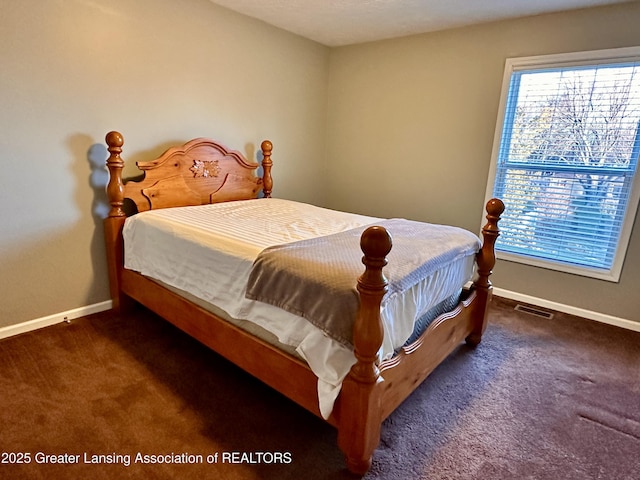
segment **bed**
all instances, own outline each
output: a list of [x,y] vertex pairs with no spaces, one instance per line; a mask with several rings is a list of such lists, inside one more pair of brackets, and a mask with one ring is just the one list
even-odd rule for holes
[[[123,180],[122,135],[116,131],[107,133],[109,182],[106,189],[111,208],[105,221],[105,238],[113,309],[123,311],[138,302],[338,429],[338,445],[345,455],[347,468],[356,475],[366,474],[379,441],[381,422],[463,341],[472,346],[478,345],[485,329],[492,288],[489,279],[495,262],[494,245],[499,233],[497,224],[505,205],[497,198],[487,201],[482,243],[472,234],[441,225],[427,251],[436,250],[445,238],[461,235],[466,245],[451,255],[449,248],[435,254],[437,266],[414,281],[415,271],[426,272],[421,259],[418,267],[399,279],[412,279],[402,291],[396,278],[406,263],[402,252],[413,250],[426,225],[399,219],[381,219],[337,212],[272,197],[272,142],[262,141],[260,165],[213,140],[200,138],[167,150],[158,158],[136,164],[144,175],[130,181]],[[340,270],[340,281],[353,287],[326,293],[314,283],[307,291],[298,275],[317,263],[327,277]],[[239,289],[245,293],[237,310],[228,295]],[[293,273],[273,269],[273,265],[286,265],[292,257]],[[475,277],[469,288],[461,286],[472,271]],[[443,278],[455,278],[451,287],[441,288]],[[203,234],[201,225],[210,221],[215,223]],[[290,304],[287,294],[302,303]]]

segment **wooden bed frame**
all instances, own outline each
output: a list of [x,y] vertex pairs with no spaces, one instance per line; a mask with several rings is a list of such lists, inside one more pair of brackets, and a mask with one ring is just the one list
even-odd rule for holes
[[[122,229],[126,218],[125,199],[133,201],[138,211],[160,208],[256,198],[261,190],[264,197],[270,197],[272,192],[271,161],[272,145],[269,141],[262,142],[262,176],[255,176],[260,164],[247,161],[242,155],[208,139],[195,139],[180,147],[170,149],[153,161],[136,163],[144,173],[142,180],[125,182],[122,177],[124,162],[121,157],[123,138],[119,132],[111,132],[105,137],[110,155],[106,163],[110,174],[107,192],[111,208],[105,223],[105,235],[113,309],[122,310],[137,301],[259,379],[318,416],[317,379],[306,363],[257,338],[138,273],[123,268],[123,250]],[[463,340],[472,347],[479,343],[486,326],[488,305],[493,291],[489,278],[495,263],[494,244],[499,234],[497,223],[505,207],[499,199],[492,199],[487,204],[487,223],[483,229],[484,243],[477,256],[477,278],[454,310],[437,318],[418,339],[392,358],[379,364],[375,358],[384,337],[380,315],[380,303],[387,290],[387,281],[382,272],[391,244],[390,236],[383,227],[371,227],[361,236],[364,272],[356,281],[361,303],[353,331],[356,361],[345,380],[328,422],[337,428],[339,446],[345,455],[348,469],[356,475],[364,475],[370,467],[373,453],[379,442],[381,423]]]

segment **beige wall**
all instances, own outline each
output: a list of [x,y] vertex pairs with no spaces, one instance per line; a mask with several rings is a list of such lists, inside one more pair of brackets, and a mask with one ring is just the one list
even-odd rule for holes
[[[640,2],[625,5],[520,19],[335,49],[331,51],[330,67],[327,157],[329,206],[375,215],[407,217],[425,221],[456,224],[478,232],[490,162],[505,58],[640,45]],[[493,279],[496,287],[634,321],[640,321],[637,294],[640,279],[640,222],[636,222],[623,272],[619,284],[590,279],[502,261],[498,262]]]
[[0,327],[18,323],[105,301],[109,298],[101,219],[104,196],[104,134],[113,128],[122,132],[125,139],[124,157],[129,166],[148,155],[160,153],[167,145],[200,136],[214,137],[254,158],[261,140],[269,137],[274,143],[275,194],[284,197],[320,204],[325,193],[316,179],[321,175],[324,152],[329,49],[219,7],[206,0],[0,0],[0,155],[2,220],[0,231]]

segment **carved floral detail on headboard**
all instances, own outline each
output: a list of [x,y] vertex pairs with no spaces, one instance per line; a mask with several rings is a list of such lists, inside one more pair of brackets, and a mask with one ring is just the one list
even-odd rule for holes
[[203,161],[194,159],[194,164],[190,169],[194,174],[194,178],[203,177],[217,177],[221,169],[218,164],[218,160],[207,161]]

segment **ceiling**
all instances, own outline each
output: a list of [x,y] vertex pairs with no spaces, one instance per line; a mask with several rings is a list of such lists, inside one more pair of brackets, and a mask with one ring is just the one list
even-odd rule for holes
[[630,0],[210,0],[214,3],[315,41],[328,46],[339,46],[391,38],[498,20],[609,4],[624,3]]

